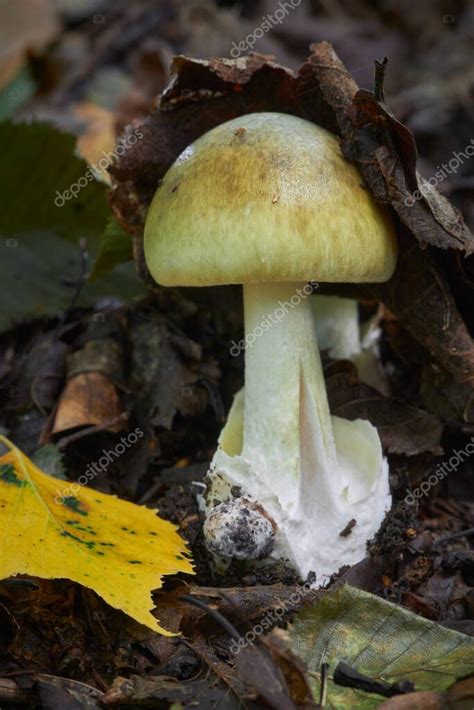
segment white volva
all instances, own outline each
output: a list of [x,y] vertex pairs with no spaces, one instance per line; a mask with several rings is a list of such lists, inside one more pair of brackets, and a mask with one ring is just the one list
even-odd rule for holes
[[[252,343],[245,352],[245,388],[236,397],[211,466],[206,500],[215,503],[229,498],[231,487],[239,487],[238,506],[250,501],[257,502],[275,523],[273,556],[287,559],[296,566],[303,578],[314,571],[319,585],[344,565],[354,564],[365,556],[367,542],[377,531],[391,502],[388,481],[388,470],[376,429],[366,420],[349,421],[330,416],[310,300],[303,289],[304,283],[244,285],[244,297],[246,340]],[[347,536],[340,535],[354,519],[355,523]],[[230,556],[229,540],[224,531],[226,553]],[[214,536],[214,530],[208,528],[208,536]]]

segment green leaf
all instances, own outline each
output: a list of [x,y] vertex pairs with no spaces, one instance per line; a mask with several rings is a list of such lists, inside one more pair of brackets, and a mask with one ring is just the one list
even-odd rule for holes
[[[104,186],[96,181],[86,162],[74,155],[76,137],[62,132],[45,123],[19,124],[5,122],[0,125],[0,144],[2,159],[0,163],[0,187],[2,198],[2,210],[0,216],[0,233],[11,236],[24,232],[48,230],[75,244],[80,237],[100,237],[110,213],[107,205]],[[62,193],[73,190],[80,179],[84,187],[78,186],[77,197],[61,200]]]
[[18,72],[7,86],[3,87],[0,92],[0,121],[10,117],[32,98],[35,92],[35,83],[27,66],[23,66]]
[[[310,672],[319,673],[322,662],[330,664],[330,678],[339,661],[344,661],[368,677],[393,683],[405,679],[413,681],[416,690],[440,691],[449,687],[458,679],[474,672],[474,639],[445,628],[364,591],[346,585],[335,593],[330,593],[312,607],[305,609],[297,615],[290,630],[292,648],[306,663]],[[335,685],[330,679],[328,686],[327,707],[337,710],[377,708],[383,700],[381,696]],[[315,697],[319,697],[319,684],[315,681]]]
[[119,264],[133,260],[133,254],[132,241],[130,235],[124,231],[114,219],[110,218],[108,222],[101,240],[100,248],[91,278],[95,279],[110,271],[114,267]]
[[[14,124],[6,122],[0,124],[0,193],[2,197],[2,209],[0,213],[0,280],[2,296],[2,308],[0,316],[0,331],[12,327],[15,321],[56,314],[71,304],[81,273],[81,239],[88,254],[87,272],[91,271],[100,246],[100,238],[110,217],[105,186],[95,180],[86,162],[74,156],[75,136],[65,134],[46,124]],[[135,272],[134,263],[119,265],[93,281],[89,279],[81,291],[78,305],[93,305],[100,297],[113,296],[127,300],[144,294],[145,290]],[[71,194],[71,186],[80,186],[75,197]]]

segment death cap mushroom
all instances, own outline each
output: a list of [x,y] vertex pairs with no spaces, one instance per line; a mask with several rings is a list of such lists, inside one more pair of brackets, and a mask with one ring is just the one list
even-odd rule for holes
[[253,113],[224,123],[211,130],[186,148],[167,172],[152,201],[145,227],[145,254],[148,267],[155,280],[164,286],[200,286],[226,284],[317,280],[323,282],[383,282],[389,279],[396,265],[397,245],[391,222],[362,184],[360,174],[342,155],[337,138],[321,127],[298,117],[276,113]]

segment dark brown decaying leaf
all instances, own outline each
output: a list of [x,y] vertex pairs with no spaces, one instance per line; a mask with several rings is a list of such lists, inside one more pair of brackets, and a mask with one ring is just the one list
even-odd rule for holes
[[366,418],[377,428],[385,450],[389,453],[411,456],[429,451],[435,454],[441,453],[440,440],[443,428],[437,417],[394,398],[385,397],[369,386],[358,380],[355,366],[346,361],[339,361],[328,366],[325,371],[328,396],[331,412],[336,415],[348,419]]
[[336,589],[345,584],[353,586],[375,594],[382,588],[382,574],[386,571],[387,563],[382,557],[367,557],[362,560],[351,567],[339,577],[332,587],[332,589]]
[[175,331],[171,331],[165,318],[157,314],[140,313],[135,316],[130,335],[133,346],[134,386],[141,393],[138,405],[142,415],[146,413],[152,417],[152,423],[156,426],[171,429],[174,416],[178,410],[182,415],[195,415],[203,412],[207,403],[206,389],[198,384],[206,379],[206,375],[214,382],[219,373],[216,367],[212,372],[209,363],[203,362],[201,346]]
[[201,707],[209,708],[214,707],[224,707],[230,710],[238,710],[242,705],[241,701],[233,695],[231,691],[216,684],[214,676],[206,676],[197,678],[185,683],[166,677],[154,676],[144,677],[134,674],[126,678],[120,676],[116,677],[112,685],[102,699],[102,705],[124,707],[128,705],[146,707],[169,707],[170,702],[180,707],[198,702]]
[[448,247],[465,250],[468,255],[474,248],[473,239],[460,214],[451,204],[434,189],[429,191],[422,186],[423,200],[412,196],[420,187],[416,171],[417,150],[413,134],[395,118],[383,103],[377,101],[373,93],[359,89],[350,108],[352,123],[351,131],[344,136],[342,148],[346,157],[357,164],[365,181],[378,201],[392,205],[403,223],[422,244],[426,243],[444,249]]
[[264,702],[266,706],[275,710],[298,710],[298,708],[316,708],[305,674],[302,662],[289,650],[279,636],[278,630],[267,636],[264,644],[250,644],[241,649],[235,659],[236,669],[241,679],[256,689],[260,700]]
[[[251,627],[252,636],[242,637],[225,616],[203,601],[188,595],[182,598],[194,606],[203,609],[213,621],[218,623],[232,638],[230,650],[234,658],[234,666],[239,678],[238,684],[231,668],[219,660],[212,647],[204,637],[199,634],[190,645],[220,679],[232,688],[239,697],[243,697],[242,684],[255,691],[258,698],[264,701],[265,705],[276,710],[294,710],[314,707],[311,690],[307,679],[305,666],[290,649],[289,639],[281,629],[275,629],[266,637],[261,636],[268,625],[256,625]],[[234,601],[229,597],[230,604],[234,607]],[[222,590],[222,596],[227,597],[226,593]]]
[[[463,222],[461,215],[444,199],[433,193],[428,197],[435,206],[435,214],[428,208],[426,199],[417,200],[408,208],[404,204],[419,187],[416,170],[417,153],[413,136],[372,93],[359,89],[328,42],[311,45],[311,54],[296,74],[272,62],[270,57],[254,53],[238,60],[225,59],[193,60],[180,56],[172,64],[173,81],[161,96],[157,110],[144,123],[145,138],[109,169],[117,183],[133,181],[132,189],[146,186],[155,190],[159,180],[182,150],[203,133],[226,120],[255,111],[273,110],[296,114],[313,121],[340,135],[346,157],[356,163],[377,200],[393,206],[401,219],[421,244],[427,243],[442,248],[460,248],[469,253],[474,250],[474,239]],[[112,195],[112,207],[120,212],[120,197]]]
[[[189,587],[187,591],[195,596],[202,596],[218,604],[219,611],[237,625],[243,620],[251,622],[280,607],[293,611],[297,610],[304,604],[314,602],[321,596],[322,592],[311,590],[305,594],[301,594],[302,587],[295,586],[288,586],[281,584],[264,586],[227,588],[224,596],[221,588],[203,587]],[[294,595],[298,596],[298,602],[293,602]]]
[[374,291],[378,296],[397,317],[414,338],[420,342],[454,377],[456,382],[474,384],[474,343],[463,320],[460,315],[445,275],[439,263],[438,255],[434,249],[421,250],[415,245],[406,245],[400,256],[396,272],[390,281],[377,287]]
[[441,418],[446,422],[453,422],[474,423],[474,399],[472,390],[463,383],[455,381],[450,373],[434,364],[430,367],[425,367],[422,373],[420,391],[424,407]]
[[66,710],[99,710],[104,694],[95,688],[75,680],[43,674],[39,674],[36,680],[38,693],[42,706],[47,710],[60,707]]

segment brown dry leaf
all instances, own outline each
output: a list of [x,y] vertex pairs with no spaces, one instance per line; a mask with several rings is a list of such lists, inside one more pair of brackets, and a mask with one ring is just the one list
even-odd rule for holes
[[256,694],[252,687],[245,677],[241,677],[236,667],[230,665],[219,658],[206,636],[200,633],[194,633],[190,645],[195,653],[224,684],[229,687],[236,697],[241,699],[242,703],[249,699],[255,700]]
[[459,706],[460,707],[466,707],[470,702],[470,707],[474,706],[474,676],[461,680],[454,684],[448,691],[448,701],[455,708],[464,701],[465,705]]
[[440,444],[443,427],[437,417],[420,409],[411,406],[400,400],[390,397],[385,397],[368,385],[359,381],[355,366],[347,361],[340,361],[331,364],[325,369],[326,384],[331,412],[335,415],[351,420],[359,418],[369,420],[377,429],[385,450],[389,453],[413,456],[428,451],[435,454],[443,453]]
[[98,164],[100,160],[106,158],[109,164],[108,154],[113,151],[115,143],[115,117],[113,113],[107,109],[98,106],[89,102],[77,103],[73,108],[73,112],[76,117],[84,121],[86,127],[84,131],[77,140],[76,146],[79,153],[87,162],[90,166],[95,166],[103,181],[110,185],[110,175],[105,168]]
[[371,290],[397,317],[410,334],[428,350],[454,377],[458,383],[465,383],[474,386],[474,343],[455,303],[449,284],[441,266],[435,248],[421,250],[416,244],[408,244],[407,239],[399,257],[399,261],[394,275],[390,281]]
[[202,362],[202,350],[201,346],[179,333],[172,331],[167,320],[158,313],[149,314],[141,313],[135,315],[131,328],[130,337],[133,347],[132,363],[133,371],[133,386],[140,392],[138,404],[140,411],[147,412],[152,419],[153,425],[171,429],[174,416],[178,411],[185,416],[201,414],[207,405],[206,390],[197,383],[204,378],[205,363]]
[[[371,92],[359,89],[349,110],[353,125],[350,134],[345,137],[342,148],[346,157],[357,164],[365,181],[378,201],[392,205],[403,223],[422,244],[427,243],[442,249],[451,248],[466,250],[467,255],[474,250],[474,240],[460,213],[450,203],[433,188],[427,189],[416,172],[417,150],[413,134],[395,118],[383,103],[377,100]],[[412,194],[421,189],[424,199],[416,200]]]
[[420,393],[425,408],[438,416],[444,421],[453,424],[457,422],[474,423],[474,395],[471,389],[466,387],[464,383],[456,382],[450,374],[435,363],[423,369],[421,380]]
[[[119,321],[111,318],[105,323],[92,321],[88,324],[83,347],[70,354],[67,360],[67,369],[68,379],[57,406],[52,433],[59,433],[68,429],[84,426],[95,426],[111,432],[119,432],[125,428],[126,416],[123,411],[117,387],[123,385],[124,352],[119,335]],[[98,337],[100,333],[105,336],[109,333],[109,337]],[[118,331],[114,334],[114,324]]]
[[278,710],[297,710],[297,706],[291,697],[284,675],[265,646],[251,644],[243,647],[235,657],[236,670],[241,679],[257,691],[259,699],[263,701],[264,706]]
[[[250,622],[262,617],[278,608],[296,611],[305,604],[313,603],[325,593],[315,590],[308,591],[305,595],[301,593],[302,587],[294,585],[275,584],[250,587],[215,588],[189,586],[186,593],[206,598],[208,604],[217,604],[217,609],[222,615],[231,620],[234,625],[238,625],[243,620]],[[298,596],[298,602],[293,602],[294,596]]]
[[378,710],[414,710],[415,707],[418,710],[446,710],[446,705],[445,700],[442,694],[437,693],[430,691],[419,691],[411,693],[398,695],[383,702],[379,705]]
[[52,0],[15,0],[15,2],[2,2],[2,19],[0,27],[0,45],[2,49],[0,60],[0,87],[4,86],[10,82],[21,67],[28,51],[39,51],[54,38],[60,29],[58,13]]
[[102,705],[124,707],[128,706],[158,708],[172,706],[176,708],[189,707],[198,704],[198,707],[219,708],[225,708],[225,710],[239,710],[243,707],[241,701],[227,688],[216,684],[214,675],[202,674],[197,677],[184,683],[168,677],[158,676],[146,676],[132,675],[126,678],[120,676],[115,678],[110,688],[101,699]]
[[103,697],[103,693],[90,685],[71,679],[43,674],[36,675],[36,686],[42,706],[46,708],[62,708],[62,710],[79,710],[79,707],[89,710],[100,710],[100,702]]
[[111,432],[121,432],[125,426],[122,407],[115,385],[105,376],[99,372],[86,372],[74,376],[68,381],[58,403],[52,432],[56,434],[74,428],[84,426],[97,426]]
[[315,708],[312,691],[308,682],[307,671],[305,664],[290,648],[290,640],[287,632],[282,629],[277,627],[272,630],[268,635],[263,638],[263,641],[275,663],[280,669],[284,677],[291,696],[298,708]]

